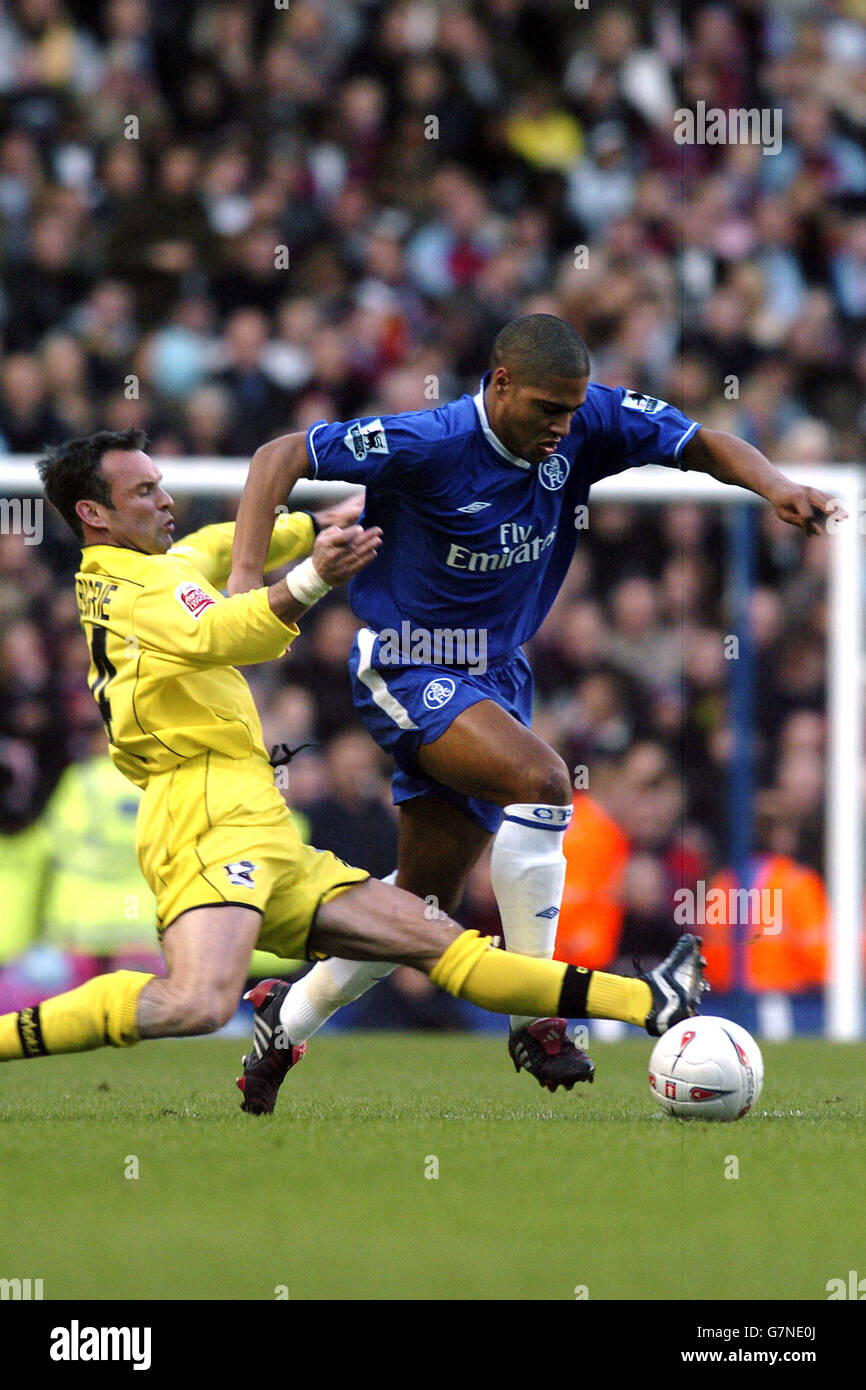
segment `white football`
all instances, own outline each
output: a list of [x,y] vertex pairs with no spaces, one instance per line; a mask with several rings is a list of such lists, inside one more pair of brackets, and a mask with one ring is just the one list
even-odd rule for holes
[[652,1095],[664,1112],[677,1118],[728,1121],[740,1119],[751,1109],[760,1094],[763,1082],[763,1060],[756,1042],[744,1028],[726,1019],[709,1016],[698,1016],[675,1025],[657,1040],[650,1057],[649,1080]]

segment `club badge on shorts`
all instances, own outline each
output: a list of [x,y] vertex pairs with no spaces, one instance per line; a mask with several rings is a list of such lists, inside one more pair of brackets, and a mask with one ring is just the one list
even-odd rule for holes
[[425,686],[423,693],[423,702],[428,709],[433,710],[440,708],[446,704],[454,695],[456,688],[455,682],[449,676],[432,680]]
[[233,886],[252,890],[255,886],[253,876],[259,866],[251,861],[243,860],[228,864],[224,866],[230,882]]

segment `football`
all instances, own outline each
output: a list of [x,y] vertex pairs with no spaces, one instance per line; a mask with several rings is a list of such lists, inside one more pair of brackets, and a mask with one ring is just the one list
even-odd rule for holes
[[683,1119],[734,1121],[746,1115],[760,1095],[763,1081],[763,1060],[756,1042],[744,1028],[724,1018],[701,1016],[680,1022],[660,1037],[653,1048],[649,1066],[649,1083],[653,1097],[666,1114]]

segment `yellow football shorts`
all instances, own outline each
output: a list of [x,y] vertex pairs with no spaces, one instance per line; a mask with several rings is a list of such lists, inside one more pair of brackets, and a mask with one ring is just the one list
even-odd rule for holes
[[135,843],[142,872],[157,900],[157,921],[160,934],[185,911],[224,903],[258,909],[263,915],[257,947],[285,958],[308,959],[307,938],[318,907],[370,875],[349,865],[330,852],[313,849],[302,841],[293,819],[274,781],[273,768],[260,757],[235,759],[210,751],[151,778],[140,803]]

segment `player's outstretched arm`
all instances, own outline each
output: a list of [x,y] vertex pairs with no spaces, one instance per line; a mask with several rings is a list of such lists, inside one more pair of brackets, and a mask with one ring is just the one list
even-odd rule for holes
[[260,587],[274,523],[280,507],[284,507],[296,482],[310,473],[304,433],[299,432],[279,437],[261,446],[253,455],[237,513],[232,553],[232,569],[228,584],[229,595]]
[[297,623],[308,608],[337,584],[345,583],[374,559],[382,538],[378,527],[367,531],[355,526],[347,528],[329,527],[317,536],[310,555],[284,578],[269,586],[222,598],[191,565],[161,566],[151,582],[141,588],[134,602],[131,625],[137,648],[171,655],[196,668],[259,664],[280,657],[298,632]]
[[701,427],[686,444],[682,456],[687,468],[707,473],[725,483],[742,486],[767,500],[781,519],[802,529],[809,535],[816,534],[821,530],[820,517],[830,515],[843,520],[837,501],[818,489],[802,486],[785,477],[758,449],[728,433]]

